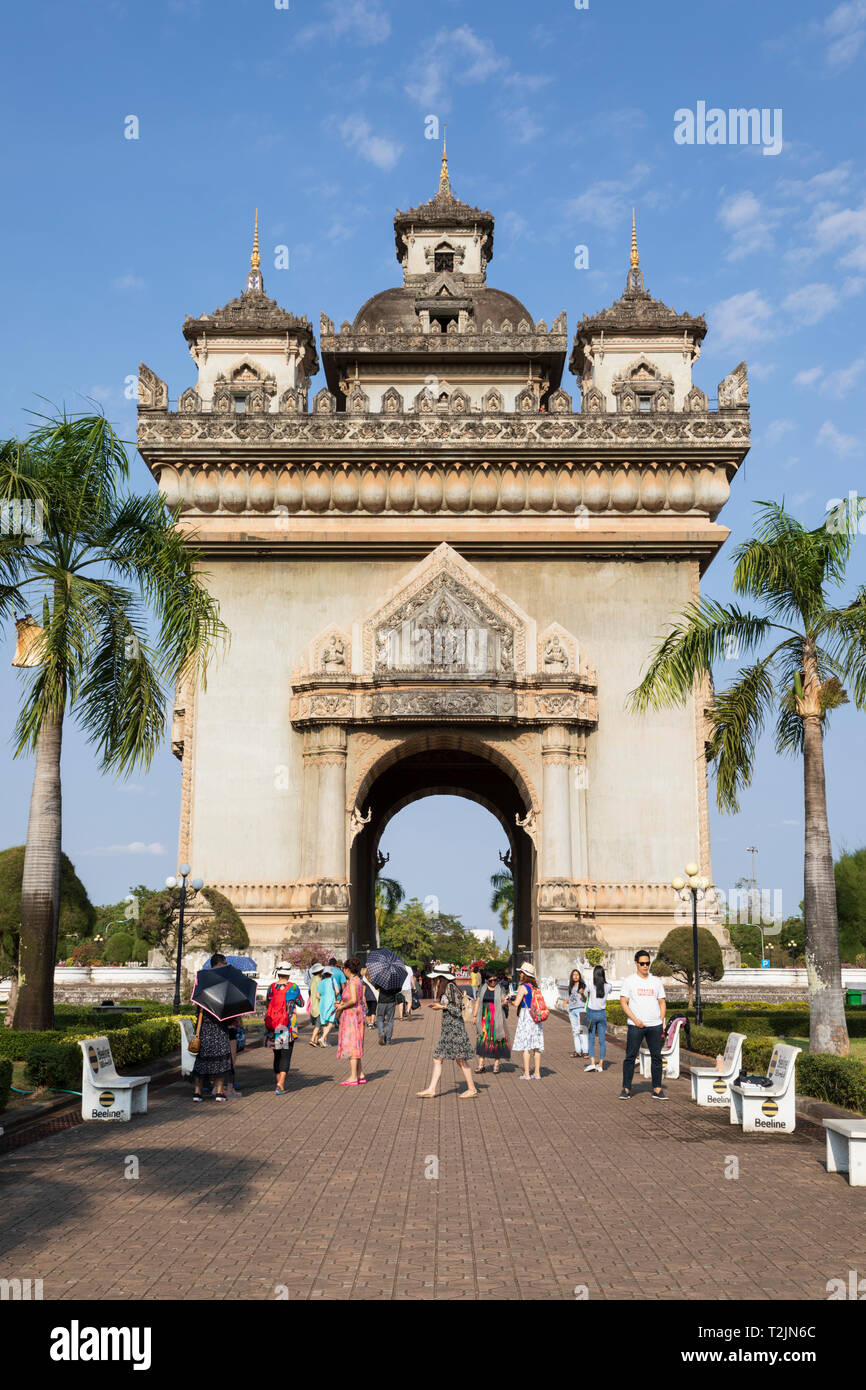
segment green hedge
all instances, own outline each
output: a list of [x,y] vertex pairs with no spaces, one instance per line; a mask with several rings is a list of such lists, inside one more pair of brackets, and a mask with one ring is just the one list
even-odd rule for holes
[[0,1060],[0,1113],[4,1110],[8,1102],[12,1082],[13,1066],[11,1060]]
[[111,1047],[113,1059],[118,1070],[155,1059],[180,1048],[179,1024],[176,1017],[149,1019],[125,1028],[67,1033],[14,1032],[9,1037],[9,1030],[0,1030],[0,1046],[7,1056],[26,1061],[25,1076],[30,1085],[73,1090],[78,1090],[81,1084],[82,1055],[78,1040],[93,1036],[106,1036]]

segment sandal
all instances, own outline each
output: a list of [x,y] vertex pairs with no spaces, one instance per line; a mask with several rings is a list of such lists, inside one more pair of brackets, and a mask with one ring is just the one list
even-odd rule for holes
[[339,1084],[344,1087],[353,1086],[357,1086],[360,1084],[359,1081],[348,1079],[343,1081]]
[[476,1089],[472,1091],[465,1091],[459,1094],[459,1099],[476,1098],[478,1097],[479,1093]]
[[363,1076],[358,1079],[358,1083],[359,1085],[364,1084],[366,1084],[367,1080],[366,1076]]
[[415,1094],[419,1098],[437,1098],[438,1094],[439,1093],[422,1091]]

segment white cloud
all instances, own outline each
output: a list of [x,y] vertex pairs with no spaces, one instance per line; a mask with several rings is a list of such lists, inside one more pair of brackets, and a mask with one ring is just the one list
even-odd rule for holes
[[346,118],[339,126],[341,136],[348,147],[355,150],[364,158],[384,171],[389,171],[394,167],[404,148],[397,142],[386,137],[375,135],[369,122],[361,115]]
[[787,419],[778,419],[771,422],[764,433],[765,442],[772,443],[776,443],[796,428],[794,421]]
[[848,66],[858,55],[866,37],[866,0],[846,0],[846,2],[838,5],[824,21],[823,28],[828,44],[825,55],[828,66],[836,70]]
[[86,855],[101,856],[110,856],[126,854],[161,856],[166,855],[167,851],[161,843],[157,842],[146,843],[142,842],[133,842],[126,845],[113,845],[105,847],[98,847],[85,851]]
[[833,373],[827,377],[823,383],[822,389],[825,394],[838,398],[845,396],[858,384],[866,371],[866,356],[861,356],[849,364],[849,366]]
[[834,211],[818,218],[814,230],[816,243],[820,252],[838,252],[847,247],[839,262],[842,267],[857,270],[866,270],[866,206],[856,209],[847,208]]
[[812,491],[805,491],[805,492],[793,494],[792,504],[797,507],[801,506],[814,495]]
[[794,385],[804,387],[808,387],[816,384],[823,374],[823,369],[819,366],[805,369],[797,373],[793,379]]
[[731,235],[731,244],[726,255],[728,260],[737,260],[755,252],[771,249],[774,243],[774,230],[780,216],[766,209],[754,194],[747,190],[729,197],[723,202],[718,215],[719,220]]
[[334,40],[347,39],[365,46],[373,46],[386,41],[391,33],[390,17],[384,6],[377,0],[327,0],[323,7],[324,16],[321,21],[306,26],[298,32],[295,41],[299,45],[308,44],[323,38]]
[[492,41],[481,37],[466,24],[453,29],[440,29],[431,41],[423,45],[423,53],[410,71],[410,79],[405,87],[406,94],[428,112],[446,111],[450,106],[448,95],[449,89],[456,84],[485,82],[489,77],[509,69],[509,60],[498,53]]
[[514,142],[521,145],[530,143],[544,132],[544,127],[536,118],[533,112],[529,107],[521,106],[509,110],[501,116],[501,120],[508,130]]
[[749,362],[749,372],[750,376],[759,381],[767,380],[777,369],[777,364],[773,363]]
[[584,221],[594,227],[606,230],[622,230],[630,227],[632,201],[634,196],[633,184],[610,180],[600,180],[590,186],[581,194],[567,202],[566,211],[573,220]]
[[112,282],[113,288],[121,290],[144,287],[145,281],[130,271],[125,274],[115,278]]
[[787,296],[783,302],[782,308],[804,325],[816,324],[835,308],[839,302],[838,292],[826,283],[816,282],[801,287]]
[[818,445],[827,449],[841,457],[849,456],[860,448],[860,442],[857,437],[840,432],[831,421],[825,421],[818,432],[816,439]]
[[709,318],[719,346],[747,344],[765,340],[772,336],[772,307],[759,290],[754,289],[733,296],[718,303],[712,311]]

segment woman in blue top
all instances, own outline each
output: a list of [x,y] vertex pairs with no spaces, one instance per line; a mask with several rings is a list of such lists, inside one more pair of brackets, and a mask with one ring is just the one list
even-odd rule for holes
[[[606,1003],[613,986],[606,981],[605,972],[601,966],[596,966],[593,971],[593,979],[587,990],[586,1005],[586,1017],[588,1029],[588,1045],[589,1063],[585,1068],[586,1072],[594,1071],[603,1072],[606,1052]],[[595,1037],[599,1040],[599,1061],[595,1062]]]
[[341,993],[340,981],[346,980],[342,972],[334,972],[330,966],[319,974],[318,996],[319,1000],[319,1021],[324,1030],[318,1045],[325,1048],[329,1045],[327,1041],[328,1035],[336,1020],[336,1005]]

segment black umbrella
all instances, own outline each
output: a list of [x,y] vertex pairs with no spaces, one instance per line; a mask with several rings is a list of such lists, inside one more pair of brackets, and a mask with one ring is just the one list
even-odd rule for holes
[[219,1020],[223,1021],[255,1011],[257,983],[234,967],[227,965],[199,971],[191,998],[192,1002]]
[[386,948],[379,948],[369,953],[366,964],[371,981],[378,989],[393,990],[400,990],[408,968],[401,958],[394,952]]

